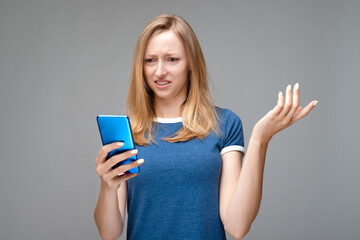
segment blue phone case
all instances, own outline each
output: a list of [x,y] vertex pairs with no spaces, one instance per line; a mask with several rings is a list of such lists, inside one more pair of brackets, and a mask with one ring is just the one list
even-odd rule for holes
[[[113,150],[108,154],[107,159],[115,155],[135,148],[131,129],[130,122],[127,116],[121,115],[98,115],[97,120],[98,126],[102,141],[102,144],[105,145],[115,142],[124,142],[124,144],[121,148]],[[137,160],[137,155],[135,155],[113,166],[115,168],[121,165],[130,163],[133,161]],[[135,167],[125,172],[128,173],[139,173],[141,168]]]

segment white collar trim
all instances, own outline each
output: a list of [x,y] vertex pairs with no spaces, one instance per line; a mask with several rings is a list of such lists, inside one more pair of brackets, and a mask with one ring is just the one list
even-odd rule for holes
[[164,123],[175,123],[182,122],[182,117],[172,118],[158,118],[160,117],[154,119],[155,122]]

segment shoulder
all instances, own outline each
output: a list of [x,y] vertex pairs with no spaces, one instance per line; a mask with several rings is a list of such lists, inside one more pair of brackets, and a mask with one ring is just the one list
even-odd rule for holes
[[218,116],[219,123],[222,135],[221,134],[222,146],[221,155],[229,151],[233,151],[234,150],[244,152],[244,143],[243,128],[241,120],[239,116],[235,113],[229,109],[216,107],[216,109]]
[[223,108],[216,106],[216,112],[221,126],[222,125],[227,125],[227,124],[235,121],[236,122],[240,122],[241,124],[241,120],[239,116],[231,110],[226,108]]

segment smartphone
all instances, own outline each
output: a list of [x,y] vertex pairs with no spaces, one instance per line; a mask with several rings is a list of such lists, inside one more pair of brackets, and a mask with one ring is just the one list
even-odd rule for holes
[[[124,142],[124,144],[121,148],[113,150],[108,154],[107,159],[108,159],[117,154],[119,154],[129,150],[133,150],[135,147],[132,134],[129,118],[123,115],[98,115],[97,120],[98,126],[102,141],[102,144],[105,145],[115,142]],[[121,165],[130,163],[137,160],[137,154],[125,160],[120,162],[113,167],[113,169]],[[125,172],[127,173],[139,173],[140,171],[139,166],[132,168]]]

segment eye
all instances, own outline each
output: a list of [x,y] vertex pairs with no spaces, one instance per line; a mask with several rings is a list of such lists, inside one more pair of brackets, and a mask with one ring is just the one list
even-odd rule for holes
[[173,57],[169,58],[170,63],[171,62],[175,62],[179,61],[179,58],[176,58]]
[[145,61],[145,63],[150,63],[148,64],[153,63],[155,62],[155,59],[153,58],[147,58],[143,61]]

